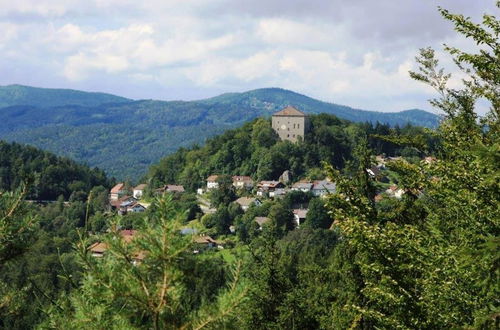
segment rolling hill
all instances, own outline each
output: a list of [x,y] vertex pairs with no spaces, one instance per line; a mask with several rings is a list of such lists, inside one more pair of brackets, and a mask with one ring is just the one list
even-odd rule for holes
[[203,143],[207,138],[260,116],[268,116],[287,105],[293,105],[309,113],[319,113],[324,112],[336,115],[341,118],[357,122],[380,122],[395,125],[411,124],[430,127],[436,127],[439,117],[421,110],[410,110],[394,113],[371,112],[324,102],[290,91],[277,88],[265,88],[242,93],[232,93],[197,101],[174,101],[132,100],[108,94],[59,89],[46,89],[12,85],[0,88],[0,139],[30,144],[104,169],[111,176],[134,179],[144,173],[151,164],[180,147]]
[[95,106],[105,103],[116,103],[132,101],[122,97],[109,94],[92,92],[86,92],[68,89],[58,89],[40,88],[18,85],[9,85],[7,86],[0,86],[0,108],[17,105],[28,105],[45,108],[48,107],[54,107],[66,105]]

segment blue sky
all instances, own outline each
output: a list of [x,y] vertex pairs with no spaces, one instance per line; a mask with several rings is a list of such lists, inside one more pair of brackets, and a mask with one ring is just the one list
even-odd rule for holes
[[[478,20],[483,12],[498,14],[493,0],[350,0],[310,1],[296,0],[184,0],[180,1],[160,0],[146,1],[126,0],[0,0],[0,85],[21,84],[43,87],[66,88],[107,92],[136,99],[149,98],[167,100],[183,99],[188,100],[265,87],[281,87],[327,101],[370,110],[397,111],[415,107],[432,110],[426,101],[434,95],[430,89],[409,79],[407,71],[415,68],[414,58],[420,48],[432,45],[439,51],[444,43],[467,49],[472,47],[468,41],[457,36],[449,22],[443,20],[437,11],[438,5]],[[454,74],[451,84],[459,85],[461,76],[443,52],[438,51],[446,68]]]

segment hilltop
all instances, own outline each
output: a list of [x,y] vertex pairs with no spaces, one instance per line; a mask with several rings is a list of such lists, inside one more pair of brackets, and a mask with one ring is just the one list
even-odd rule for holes
[[0,86],[0,108],[18,105],[29,105],[43,108],[50,107],[55,107],[64,105],[95,106],[106,103],[118,103],[131,101],[130,99],[110,94],[94,92],[87,92],[69,89],[59,89],[41,88],[19,85],[9,85],[7,86]]
[[408,123],[421,126],[436,127],[439,117],[421,110],[411,110],[393,113],[372,112],[324,102],[287,90],[276,88],[266,88],[240,93],[232,93],[197,101],[130,100],[115,95],[56,89],[43,89],[16,85],[0,87],[0,105],[9,105],[0,109],[0,139],[30,144],[103,169],[111,176],[135,179],[163,156],[180,148],[202,143],[208,138],[258,117],[268,116],[287,105],[293,105],[308,113],[327,113],[356,122],[378,122],[402,126]]

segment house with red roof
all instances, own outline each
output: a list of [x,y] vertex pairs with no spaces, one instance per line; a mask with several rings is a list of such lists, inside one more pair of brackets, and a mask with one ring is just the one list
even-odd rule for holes
[[119,199],[121,197],[125,195],[126,195],[127,191],[124,183],[118,183],[111,189],[110,194],[110,199],[111,201],[115,201]]

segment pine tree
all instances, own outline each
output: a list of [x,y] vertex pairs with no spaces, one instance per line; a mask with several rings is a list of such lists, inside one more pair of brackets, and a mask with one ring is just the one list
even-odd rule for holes
[[234,269],[228,289],[222,289],[213,301],[207,301],[193,308],[189,303],[192,295],[197,295],[187,285],[185,281],[190,271],[185,265],[205,262],[194,258],[191,238],[180,234],[182,216],[172,208],[171,200],[168,196],[156,201],[156,211],[149,217],[144,218],[133,240],[128,242],[121,237],[119,231],[114,231],[102,238],[108,247],[104,257],[98,258],[92,256],[88,249],[90,240],[83,237],[77,249],[84,270],[82,284],[71,293],[69,297],[64,297],[47,311],[49,318],[41,327],[46,328],[85,329],[107,328],[112,329],[176,329],[180,328],[189,329],[228,327],[236,326],[238,318],[237,309],[244,300],[246,290],[242,284],[238,268]]

